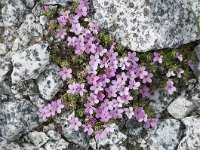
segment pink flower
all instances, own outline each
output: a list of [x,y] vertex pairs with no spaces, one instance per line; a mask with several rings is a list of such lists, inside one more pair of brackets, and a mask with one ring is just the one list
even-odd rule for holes
[[139,61],[139,59],[137,56],[136,58],[136,52],[131,52],[133,53],[129,52],[128,53],[128,57],[129,61],[133,63],[133,64],[137,64],[135,63]]
[[48,5],[44,5],[43,7],[44,11],[48,11],[49,10],[49,6]]
[[40,107],[39,110],[38,114],[39,112],[39,117],[42,121],[46,121],[47,117],[48,119],[47,115],[49,111],[47,107]]
[[92,115],[95,109],[90,103],[86,103],[84,104],[85,108],[85,112],[90,114],[91,115]]
[[98,104],[99,102],[99,100],[98,100],[96,95],[92,93],[90,93],[90,96],[88,98],[89,102],[94,105],[94,104]]
[[105,96],[102,92],[98,92],[97,95],[97,97],[99,101],[103,101],[105,97]]
[[103,122],[108,122],[112,117],[109,112],[110,111],[103,110],[100,115],[100,121]]
[[108,99],[105,99],[103,103],[101,105],[102,108],[107,111],[109,110],[113,110],[113,101],[109,101]]
[[82,125],[85,133],[86,132],[89,134],[87,135],[92,135],[94,131],[92,128],[92,125],[90,124],[86,125]]
[[137,82],[134,80],[131,81],[130,79],[129,83],[129,87],[130,89],[137,90],[141,84],[140,82]]
[[80,17],[85,16],[87,16],[87,7],[86,7],[83,5],[79,5],[77,9],[75,10],[76,14]]
[[77,37],[69,37],[69,35],[67,39],[68,43],[68,46],[73,46],[74,47],[76,45]]
[[138,121],[138,122],[142,122],[144,120],[145,114],[143,107],[136,107],[135,110],[134,114],[136,118]]
[[[62,103],[61,99],[59,99],[55,101],[56,103],[56,109],[57,113],[61,113],[61,109],[62,109],[66,106]],[[52,106],[55,107],[55,104],[52,103]],[[54,109],[55,109],[55,108],[54,107]]]
[[156,62],[162,63],[162,58],[164,57],[160,54],[156,52],[154,52],[154,56],[153,61]]
[[131,97],[129,93],[128,95],[124,95],[119,98],[126,104],[129,104],[129,100],[130,102],[133,98],[132,95]]
[[120,58],[119,68],[120,66],[122,70],[125,70],[125,68],[130,66],[130,63],[128,61],[128,57],[123,57],[125,58]]
[[140,94],[142,94],[142,98],[148,98],[150,95],[150,89],[146,86],[143,87],[143,88],[139,90]]
[[115,60],[116,60],[116,59],[118,55],[118,53],[116,51],[115,53],[113,49],[110,49],[106,54],[108,58],[110,61]]
[[88,84],[95,85],[99,79],[99,77],[93,74],[91,75],[86,77]]
[[178,78],[181,78],[183,73],[184,73],[184,70],[180,68],[179,69],[177,75]]
[[176,87],[174,87],[174,84],[172,80],[168,80],[167,83],[166,87],[165,85],[165,90],[171,95],[176,91]]
[[147,83],[145,82],[151,83],[152,81],[153,74],[151,73],[147,74],[149,75],[144,76],[144,78],[142,80],[143,83]]
[[154,119],[149,119],[145,122],[146,124],[146,128],[154,127],[152,128],[154,128],[158,122],[158,118],[152,118]]
[[189,67],[193,70],[194,70],[194,65],[192,60],[188,60],[188,63],[187,63]]
[[79,18],[81,18],[77,15],[73,16],[75,15],[69,15],[69,18],[68,19],[71,24],[75,24],[79,22]]
[[107,93],[109,98],[112,97],[117,97],[117,93],[116,95],[117,90],[116,90],[115,86],[110,86],[110,87],[105,89],[105,90]]
[[91,55],[90,58],[90,62],[89,63],[93,68],[97,69],[98,68],[98,64],[100,64],[100,60],[98,55]]
[[76,116],[74,119],[73,117],[70,121],[69,119],[69,126],[70,128],[76,130],[74,131],[78,131],[80,126],[82,125],[82,124]]
[[70,11],[68,9],[67,11],[61,10],[60,13],[61,16],[65,18],[63,19],[68,19],[69,17]]
[[70,67],[69,69],[65,67],[63,67],[61,71],[60,70],[59,75],[63,78],[61,79],[66,80],[68,78],[72,78],[71,72],[72,74],[72,70]]
[[116,69],[111,68],[107,68],[106,67],[105,72],[108,78],[114,77],[115,75]]
[[183,56],[177,52],[176,55],[176,59],[177,57],[179,61],[182,61],[183,60]]
[[83,96],[87,91],[85,88],[85,85],[83,84],[79,84],[77,88],[77,92],[79,93],[82,98]]
[[69,84],[68,87],[67,93],[70,94],[76,94],[77,90],[77,83],[72,83],[74,84]]
[[94,21],[89,23],[89,27],[90,31],[92,31],[95,36],[97,34],[99,29],[99,25],[98,25],[97,21]]
[[64,16],[61,16],[57,18],[57,22],[58,22],[60,26],[65,26],[67,22],[67,21]]
[[128,118],[131,119],[134,115],[133,107],[128,107],[130,108],[125,108],[124,111]]
[[136,73],[138,77],[139,75],[140,79],[143,79],[145,75],[146,76],[148,73],[149,72],[145,71],[147,69],[143,66],[141,67],[136,68]]
[[171,70],[170,69],[166,75],[168,78],[172,76],[175,76],[174,72]]
[[66,30],[61,30],[61,29],[57,31],[56,38],[59,38],[64,39],[66,35],[67,35]]
[[97,49],[96,45],[91,42],[90,41],[87,45],[86,43],[86,52],[87,54],[92,53],[94,54],[96,51],[96,47]]
[[98,83],[90,87],[90,90],[94,91],[95,95],[96,94],[101,91],[103,91],[102,84],[103,83],[99,82]]
[[72,24],[72,26],[70,30],[70,32],[72,32],[76,34],[77,35],[78,35],[82,32],[83,28],[80,24],[81,23],[75,23],[77,24]]
[[48,112],[47,117],[54,116],[56,111],[56,109],[54,109],[54,107],[50,104],[47,105]]
[[85,52],[86,48],[84,46],[78,45],[76,47],[75,54],[80,56],[81,55]]

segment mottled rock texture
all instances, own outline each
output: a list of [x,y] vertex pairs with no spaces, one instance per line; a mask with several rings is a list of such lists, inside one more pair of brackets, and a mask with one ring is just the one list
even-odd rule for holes
[[200,120],[199,116],[193,116],[189,117],[182,119],[182,121],[186,127],[186,130],[185,135],[181,141],[178,147],[178,150],[199,150],[200,148]]
[[154,49],[177,47],[178,46],[199,39],[193,17],[191,11],[192,9],[196,12],[198,17],[200,14],[200,0],[176,0],[178,1],[170,0],[107,0],[93,0],[93,4],[95,11],[94,18],[98,20],[101,26],[102,27],[108,29],[109,33],[113,35],[119,43],[135,51],[142,51],[142,52]]
[[46,70],[42,73],[41,74],[38,78],[37,81],[38,88],[42,97],[43,98],[48,100],[52,98],[53,98],[54,95],[59,91],[63,84],[63,82],[59,74],[60,69],[57,65],[53,64],[52,64],[48,66],[47,66]]
[[35,44],[28,48],[20,52],[15,53],[12,57],[13,68],[12,77],[12,81],[13,83],[25,81],[31,79],[37,79],[40,73],[45,70],[45,68],[49,63],[49,56],[50,56],[48,48],[48,44],[44,43],[40,43],[42,44]]
[[148,144],[149,146],[149,150],[174,150],[177,146],[181,138],[181,122],[177,120],[173,119],[167,119],[160,121],[160,122],[154,132],[149,138]]

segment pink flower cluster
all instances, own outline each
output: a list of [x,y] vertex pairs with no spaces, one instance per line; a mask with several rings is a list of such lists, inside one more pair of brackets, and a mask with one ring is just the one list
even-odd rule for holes
[[61,113],[61,110],[65,107],[61,100],[62,99],[57,99],[59,100],[52,101],[51,104],[46,105],[48,106],[40,107],[39,110],[39,116],[40,120],[45,121],[51,116],[55,116],[56,113]]
[[[65,26],[68,22],[71,26],[68,34],[65,30],[58,30],[56,37],[62,39],[66,39],[69,47],[74,47],[76,55],[90,55],[89,63],[86,67],[87,72],[86,83],[73,83],[68,85],[67,94],[77,94],[84,98],[86,97],[88,101],[84,105],[86,117],[85,121],[90,122],[87,124],[82,123],[77,117],[73,118],[69,121],[70,127],[76,131],[81,127],[90,135],[94,134],[97,137],[103,137],[109,132],[113,132],[113,126],[108,122],[112,119],[121,119],[125,114],[129,119],[134,118],[140,122],[145,122],[147,127],[154,127],[158,119],[148,119],[147,115],[142,107],[138,107],[134,108],[127,105],[134,99],[131,95],[132,91],[138,90],[142,98],[148,98],[150,94],[150,90],[149,85],[152,81],[153,74],[148,71],[146,67],[138,65],[139,58],[137,57],[135,52],[128,52],[128,55],[123,57],[119,56],[119,53],[115,51],[115,43],[112,44],[109,49],[104,48],[100,43],[100,40],[95,37],[99,30],[98,22],[84,18],[84,21],[88,23],[88,28],[84,28],[79,22],[79,18],[87,16],[88,7],[89,9],[87,0],[81,0],[80,4],[74,14],[69,11],[61,11],[57,20],[60,26]],[[64,80],[72,77],[71,75],[72,69],[62,68],[60,74]],[[94,131],[93,127],[97,122],[106,123],[106,124],[102,130]],[[160,58],[157,59],[160,63]]]

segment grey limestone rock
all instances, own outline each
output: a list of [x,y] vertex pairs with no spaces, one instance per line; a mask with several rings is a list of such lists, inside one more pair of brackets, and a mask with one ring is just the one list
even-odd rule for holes
[[1,136],[8,140],[13,140],[18,139],[21,135],[26,133],[34,128],[38,126],[38,120],[37,110],[35,106],[31,104],[28,100],[22,99],[24,100],[17,100],[10,98],[9,100],[1,102],[0,109],[0,121],[1,119],[0,126],[1,130],[0,131],[0,136]]
[[39,43],[41,44],[35,44],[28,48],[22,51],[23,52],[18,52],[16,53],[12,56],[13,70],[11,77],[12,77],[12,82],[15,83],[25,81],[31,79],[37,79],[40,73],[45,70],[46,67],[49,63],[49,58],[50,56],[48,48],[48,44],[44,43]]
[[130,48],[131,50],[143,52],[154,49],[169,48],[176,47],[199,39],[194,20],[191,12],[192,8],[196,13],[198,17],[200,14],[200,0],[176,0],[178,1],[170,0],[131,0],[93,0],[93,6],[95,10],[93,17],[99,22],[101,27],[108,29],[111,35],[115,37],[117,42],[121,43],[122,45]]
[[177,150],[199,150],[200,148],[200,117],[198,116],[190,116],[192,117],[187,117],[183,119],[182,120],[183,123],[186,127],[185,135],[180,142],[180,143]]
[[114,128],[114,132],[112,132],[108,133],[107,137],[103,138],[97,138],[96,140],[97,146],[98,148],[109,145],[120,144],[124,141],[126,140],[127,136],[119,130],[117,124]]
[[45,145],[46,150],[66,150],[68,147],[69,143],[64,140],[65,139],[61,139],[55,142],[51,141],[50,141],[47,143]]
[[160,121],[157,127],[153,133],[153,134],[149,136],[148,142],[149,150],[174,150],[178,144],[181,138],[182,133],[181,132],[181,122],[177,120],[173,119],[167,119]]
[[53,64],[52,64],[48,66],[47,66],[46,70],[42,73],[40,75],[37,80],[37,82],[38,88],[42,97],[43,98],[47,100],[51,99],[60,89],[63,85],[63,82],[59,74],[60,69],[57,65]]
[[47,135],[43,132],[41,132],[33,131],[34,132],[30,132],[28,135],[28,137],[32,143],[37,147],[35,148],[38,148],[45,144],[49,139]]
[[174,96],[170,96],[166,94],[165,93],[164,91],[160,91],[156,90],[151,96],[150,94],[149,101],[150,101],[149,105],[153,107],[155,110],[156,115],[159,116],[161,112],[163,112],[169,105],[173,100],[175,98]]
[[2,57],[0,57],[0,82],[1,82],[5,79],[6,75],[10,70],[11,72],[11,62],[7,60]]
[[22,2],[21,0],[12,0],[10,1],[6,1],[8,2],[2,9],[2,15],[4,26],[8,27],[11,26],[18,26],[22,21],[25,11],[26,7],[25,6]]
[[195,46],[195,50],[197,57],[197,61],[195,63],[194,68],[194,72],[196,76],[199,83],[200,83],[200,43],[196,48]]
[[9,50],[7,46],[5,45],[7,44],[1,43],[0,44],[0,55],[4,55],[7,54]]
[[174,100],[168,107],[167,109],[170,114],[177,119],[182,119],[191,113],[196,107],[192,102],[188,100],[184,97],[182,96],[180,96]]

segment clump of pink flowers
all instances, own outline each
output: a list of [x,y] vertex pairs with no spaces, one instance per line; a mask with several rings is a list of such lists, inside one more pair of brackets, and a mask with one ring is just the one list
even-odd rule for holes
[[62,109],[66,107],[65,106],[62,102],[61,99],[56,99],[58,100],[53,101],[49,104],[47,106],[41,107],[39,109],[39,116],[40,120],[45,121],[50,117],[53,116],[55,116],[56,113],[60,114]]
[[[120,120],[125,116],[129,119],[135,119],[139,122],[143,122],[147,128],[155,127],[158,121],[158,118],[150,118],[143,107],[139,106],[133,106],[133,101],[134,92],[138,93],[140,98],[144,100],[148,99],[152,91],[150,85],[152,84],[154,75],[144,66],[138,63],[140,60],[137,56],[136,52],[128,52],[128,54],[121,56],[116,50],[116,43],[113,42],[108,48],[103,47],[100,40],[96,36],[100,30],[97,21],[86,18],[89,8],[88,0],[80,0],[80,4],[74,12],[61,10],[57,19],[57,22],[62,29],[57,30],[56,38],[67,41],[67,46],[74,49],[74,54],[78,56],[87,56],[89,59],[84,67],[83,72],[85,72],[84,81],[75,81],[69,84],[66,90],[66,94],[79,96],[81,99],[85,99],[83,106],[84,110],[84,119],[76,117],[70,119],[68,123],[70,128],[76,131],[81,129],[89,135],[93,135],[97,138],[103,138],[110,132],[114,132],[114,126],[111,120]],[[54,116],[56,112],[59,113],[64,106],[60,99],[44,107],[39,109],[40,115],[39,115],[42,120],[46,120],[50,116]],[[165,74],[168,79],[164,89],[170,95],[177,91],[172,78],[176,76],[181,79],[184,70],[180,68],[177,72],[170,70]],[[73,78],[72,73],[72,69],[64,67],[58,72],[63,80],[69,80]],[[152,62],[162,64],[164,56],[158,52],[154,52]],[[176,58],[181,62],[183,58],[182,54],[176,53]],[[80,20],[84,20],[87,24],[87,28],[82,25]],[[101,128],[97,130],[94,127],[100,123]],[[69,31],[65,30],[66,24],[69,28]],[[190,61],[188,65],[192,66]]]

